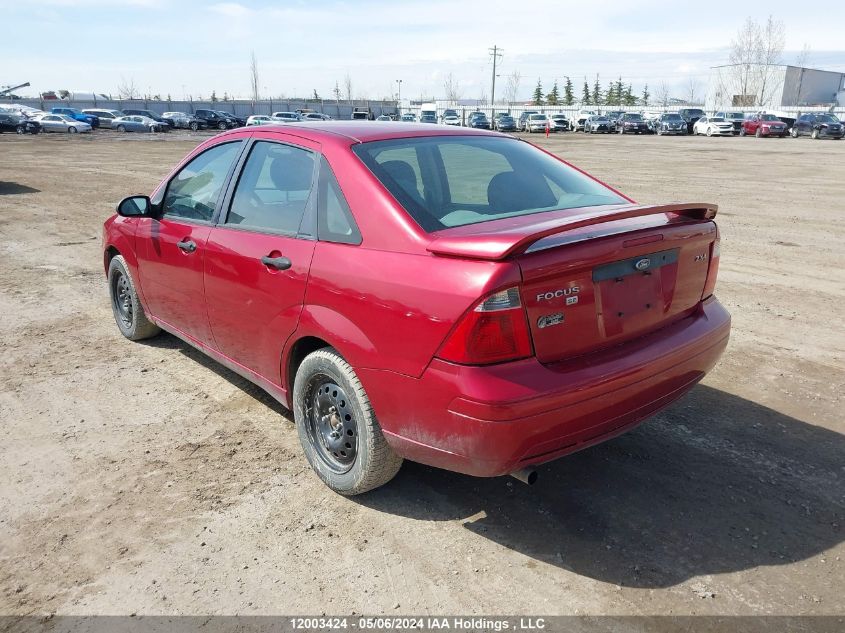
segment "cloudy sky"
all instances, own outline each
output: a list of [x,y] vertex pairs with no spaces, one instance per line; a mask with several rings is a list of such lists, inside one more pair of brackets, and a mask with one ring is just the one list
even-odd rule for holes
[[[755,3],[685,3],[651,0],[574,2],[545,0],[518,2],[435,0],[309,0],[224,2],[183,0],[0,0],[4,28],[0,44],[0,85],[31,81],[30,93],[60,89],[115,94],[121,81],[132,82],[142,93],[205,96],[211,93],[249,96],[249,54],[254,51],[258,61],[262,96],[319,94],[327,99],[348,73],[355,97],[379,98],[394,94],[401,78],[403,97],[444,96],[443,77],[452,72],[464,98],[489,97],[492,68],[488,48],[495,44],[505,50],[499,66],[499,87],[514,70],[522,75],[520,98],[528,98],[539,77],[547,91],[553,81],[570,75],[576,87],[600,74],[602,86],[619,76],[639,93],[647,82],[653,91],[663,81],[674,95],[682,96],[691,79],[705,85],[709,67],[726,61],[728,45]],[[762,5],[761,22],[771,13],[788,24],[784,62],[794,62],[805,43],[810,46],[809,66],[845,72],[845,4],[824,0],[813,3],[814,11],[797,11],[794,1],[772,0]]]

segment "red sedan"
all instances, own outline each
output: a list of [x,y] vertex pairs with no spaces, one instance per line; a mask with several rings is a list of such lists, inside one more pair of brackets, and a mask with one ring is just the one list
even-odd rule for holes
[[494,132],[397,123],[331,122],[233,130],[206,141],[185,158],[150,196],[127,197],[104,225],[104,261],[116,324],[127,339],[139,340],[167,330],[263,388],[293,411],[303,449],[314,470],[333,490],[350,496],[389,482],[405,458],[477,476],[515,475],[532,480],[532,467],[618,435],[679,398],[714,366],[729,340],[730,316],[713,295],[720,255],[715,206],[702,203],[644,206],[527,142]]

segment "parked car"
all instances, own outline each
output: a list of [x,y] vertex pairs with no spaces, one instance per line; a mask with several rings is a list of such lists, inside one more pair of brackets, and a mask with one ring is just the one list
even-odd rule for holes
[[700,116],[693,125],[693,135],[705,134],[707,136],[733,136],[733,123],[721,117],[714,117]]
[[493,125],[494,129],[503,132],[517,131],[517,122],[511,114],[503,113],[498,113],[493,121]]
[[441,113],[440,118],[441,122],[445,124],[445,119],[449,117],[456,117],[460,120],[458,113],[455,109],[447,108]]
[[194,115],[198,121],[204,124],[209,128],[215,128],[221,130],[226,130],[238,127],[237,122],[232,118],[223,116],[216,111],[209,109],[197,109],[194,114]]
[[119,331],[130,340],[146,339],[165,329],[263,389],[291,410],[303,451],[320,480],[344,496],[362,493],[389,482],[406,459],[478,476],[513,475],[531,482],[536,466],[621,434],[684,395],[714,366],[728,343],[731,317],[714,295],[719,259],[716,205],[701,203],[641,205],[527,142],[493,132],[466,129],[459,138],[447,127],[378,126],[351,121],[333,126],[236,130],[220,134],[196,147],[150,195],[125,198],[103,226],[103,260],[111,306]]
[[74,134],[79,133],[87,133],[92,131],[92,126],[86,122],[80,121],[63,114],[45,114],[36,119],[41,126],[42,132],[58,132]]
[[797,118],[791,129],[791,135],[795,138],[802,135],[810,135],[813,139],[830,138],[838,140],[842,138],[845,133],[845,125],[834,116],[830,114],[822,113],[818,114],[812,113],[804,114]]
[[251,126],[271,124],[278,124],[279,122],[275,120],[269,115],[252,115],[246,119],[246,126]]
[[168,124],[162,121],[157,121],[145,116],[137,115],[127,115],[113,120],[112,125],[114,129],[121,133],[130,132],[147,132],[151,133],[168,131],[170,128]]
[[693,127],[695,123],[700,117],[705,116],[705,112],[701,109],[697,108],[683,108],[679,110],[680,116],[686,121],[688,129],[688,133],[693,133]]
[[733,123],[735,135],[741,134],[742,124],[746,117],[745,112],[731,112],[724,111],[720,112],[716,112],[714,116],[723,118]]
[[550,115],[551,125],[553,130],[558,131],[567,131],[571,129],[571,124],[568,117],[561,113],[558,113]]
[[524,110],[519,117],[517,126],[519,131],[527,131],[527,120],[530,115],[539,113],[539,111],[533,110]]
[[391,122],[392,120],[389,115],[384,114],[379,116],[376,119],[376,121],[387,122]]
[[611,122],[615,130],[616,123],[626,112],[619,110],[613,110],[611,111],[604,112],[604,116],[611,121]]
[[174,127],[174,124],[169,120],[164,118],[160,115],[150,110],[140,109],[133,109],[129,108],[122,111],[124,115],[133,116],[140,116],[154,121],[160,125],[160,131],[168,131]]
[[587,118],[596,114],[594,110],[581,109],[572,117],[573,125],[573,130],[575,131],[584,130],[584,124]]
[[41,125],[37,120],[26,117],[5,110],[0,112],[0,133],[5,132],[13,132],[19,134],[38,134],[41,130]]
[[456,114],[448,114],[442,118],[442,123],[446,125],[457,126],[461,126],[461,120],[459,116],[455,113]]
[[437,124],[437,116],[432,113],[424,112],[420,114],[419,121],[420,123]]
[[125,116],[120,110],[102,109],[83,109],[82,113],[97,117],[100,127],[105,128],[112,128],[112,122],[115,118]]
[[87,114],[78,109],[69,107],[55,107],[51,109],[50,114],[66,116],[74,120],[82,123],[86,123],[93,128],[99,127],[100,123],[98,117],[93,115]]
[[585,120],[584,125],[584,132],[592,134],[597,133],[610,133],[615,132],[615,127],[612,121],[605,115],[592,115]]
[[623,114],[616,120],[615,127],[615,131],[621,134],[650,134],[652,131],[649,126],[640,113],[627,112]]
[[467,120],[467,127],[479,129],[484,129],[488,130],[491,129],[491,124],[485,113],[477,111],[470,113]]
[[658,135],[665,135],[669,134],[678,135],[687,135],[687,124],[677,112],[662,113],[659,118],[655,120],[652,126],[652,131]]
[[235,122],[235,127],[242,127],[246,125],[246,117],[242,117],[230,112],[223,111],[217,110],[216,112],[220,115],[225,118],[230,119]]
[[415,115],[411,113],[406,113],[402,115],[401,116],[401,121],[404,122],[416,122],[416,115]]
[[292,123],[301,121],[301,116],[295,112],[283,112],[275,112],[271,114],[272,118],[284,123]]
[[374,116],[372,112],[367,108],[362,108],[356,107],[352,113],[351,120],[373,120]]
[[752,134],[759,138],[763,136],[771,136],[783,138],[787,133],[787,125],[777,117],[771,114],[750,114],[745,119],[740,130],[740,135],[744,136]]
[[[306,121],[324,121],[333,120],[330,116],[322,113],[312,112],[308,112],[301,115],[301,120]],[[389,121],[394,119],[389,115],[383,115],[388,117]]]
[[170,123],[173,128],[186,129],[191,129],[192,131],[196,131],[200,129],[205,129],[208,127],[206,123],[191,114],[183,112],[174,111],[172,112],[164,112],[160,117],[169,123]]

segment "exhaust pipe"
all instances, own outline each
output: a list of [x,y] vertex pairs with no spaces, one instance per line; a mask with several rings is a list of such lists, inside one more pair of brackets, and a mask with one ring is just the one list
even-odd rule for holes
[[527,485],[533,485],[538,480],[538,472],[532,468],[523,468],[510,473],[511,476]]

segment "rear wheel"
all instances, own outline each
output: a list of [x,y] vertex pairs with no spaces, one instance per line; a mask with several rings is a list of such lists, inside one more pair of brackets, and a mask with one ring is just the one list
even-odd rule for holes
[[308,462],[323,482],[337,493],[350,496],[366,492],[385,484],[393,478],[399,470],[403,461],[387,444],[365,391],[351,366],[332,348],[323,348],[305,357],[296,374],[293,392],[294,416],[301,444]]
[[117,255],[110,262],[108,272],[109,290],[114,317],[120,331],[126,338],[135,341],[151,337],[159,333],[160,329],[146,317],[128,270],[125,260],[121,255]]

